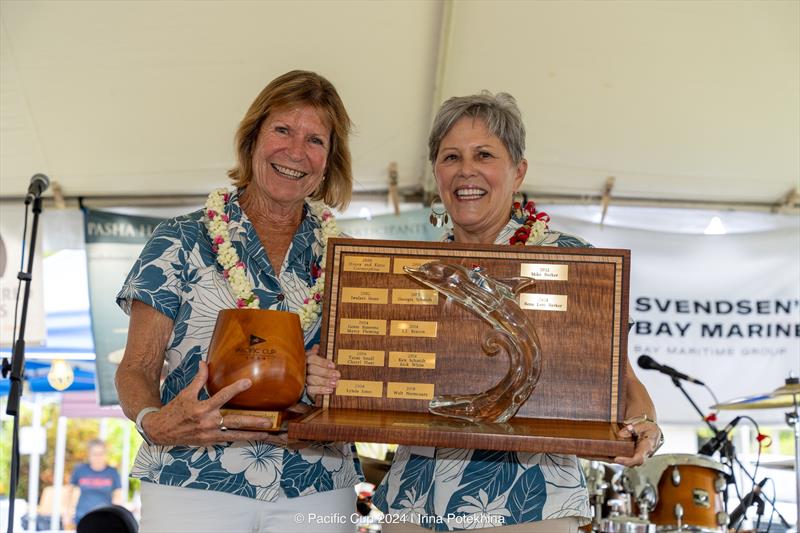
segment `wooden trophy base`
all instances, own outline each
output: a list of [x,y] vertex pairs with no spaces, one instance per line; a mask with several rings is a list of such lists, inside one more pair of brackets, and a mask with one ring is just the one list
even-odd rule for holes
[[283,411],[265,411],[223,408],[219,411],[224,418],[230,415],[257,416],[271,422],[271,427],[266,427],[242,426],[235,428],[238,429],[252,431],[279,432],[287,429],[281,426],[288,420],[292,418],[292,413],[288,413]]
[[634,454],[635,443],[632,439],[619,437],[617,433],[622,426],[616,422],[594,421],[572,421],[552,419],[538,419],[515,417],[506,423],[472,423],[425,413],[377,411],[337,408],[320,408],[301,419],[292,421],[288,425],[289,439],[377,442],[427,446],[533,452],[574,454],[582,457],[605,460],[620,456],[629,457]]

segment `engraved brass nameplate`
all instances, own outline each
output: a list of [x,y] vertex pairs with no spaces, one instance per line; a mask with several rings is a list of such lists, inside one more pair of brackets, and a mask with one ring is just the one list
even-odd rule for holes
[[378,398],[382,397],[383,382],[379,381],[341,380],[337,383],[336,394],[340,396],[346,396],[367,397]]
[[540,294],[522,293],[520,297],[519,305],[521,309],[527,310],[550,311],[558,311],[563,312],[567,311],[567,301],[568,297],[564,295]]
[[394,368],[435,369],[436,354],[424,352],[401,352],[389,351],[389,367]]
[[384,366],[385,352],[380,350],[363,350],[341,349],[338,352],[338,356],[337,363],[341,365],[366,366]]
[[373,256],[348,256],[344,258],[343,268],[345,272],[360,272],[383,273],[389,273],[391,258],[387,257]]
[[394,261],[393,274],[406,274],[404,267],[416,268],[423,264],[436,260],[432,258],[395,258]]
[[568,265],[560,264],[538,264],[524,263],[520,265],[520,276],[532,278],[538,280],[549,280],[568,281]]
[[386,320],[376,319],[343,318],[340,323],[341,329],[341,333],[345,334],[360,335],[386,335]]
[[421,289],[396,289],[392,289],[392,304],[399,304],[422,305],[438,305],[438,292],[433,290]]
[[411,399],[418,400],[429,400],[433,398],[434,394],[434,384],[416,383],[388,382],[387,385],[387,398]]
[[342,289],[342,302],[345,303],[383,304],[387,304],[388,300],[388,289],[372,288],[344,287]]
[[390,333],[391,336],[412,337],[431,337],[436,338],[438,322],[422,321],[391,320]]

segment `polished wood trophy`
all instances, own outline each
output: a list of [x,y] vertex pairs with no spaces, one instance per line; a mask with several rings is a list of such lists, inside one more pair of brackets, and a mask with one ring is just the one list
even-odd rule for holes
[[[342,376],[334,394],[325,398],[320,408],[302,419],[288,422],[289,438],[377,442],[431,446],[535,452],[573,453],[581,456],[603,458],[634,455],[634,442],[617,436],[624,413],[630,251],[606,249],[479,245],[393,241],[375,241],[334,238],[328,240],[326,279],[320,354],[334,361]],[[408,274],[431,262],[460,266],[462,271],[478,271],[494,280],[506,280],[527,324],[533,324],[541,351],[535,363],[536,378],[509,420],[497,422],[440,415],[441,398],[476,398],[481,391],[492,391],[508,376],[511,357],[495,355],[490,346],[498,328],[474,310],[474,300],[482,298],[480,292],[459,298],[421,282]],[[521,290],[511,290],[511,285],[522,278],[534,278]],[[501,323],[500,336],[517,336],[513,328]]]
[[[244,378],[251,379],[251,387],[233,397],[221,411],[223,417],[233,413],[262,417],[272,422],[272,431],[280,430],[283,421],[292,415],[286,410],[295,405],[302,395],[305,386],[306,364],[303,336],[298,315],[290,312],[255,309],[227,309],[219,312],[208,354],[209,377],[207,383],[208,392],[213,395],[224,387]],[[242,427],[241,429],[265,430],[263,427]]]

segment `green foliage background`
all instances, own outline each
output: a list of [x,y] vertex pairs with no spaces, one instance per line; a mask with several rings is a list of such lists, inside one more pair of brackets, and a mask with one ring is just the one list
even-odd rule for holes
[[[87,461],[86,445],[90,440],[100,437],[101,419],[85,418],[70,418],[67,422],[67,431],[64,478],[66,485],[74,468],[79,464]],[[118,418],[107,418],[105,439],[109,464],[119,470],[122,460],[125,426],[130,426],[130,451],[129,464],[132,465],[142,439],[129,420]],[[53,484],[56,447],[57,424],[60,411],[60,403],[46,403],[42,409],[42,425],[46,428],[47,442],[46,452],[40,458],[39,497],[44,487]],[[0,495],[7,496],[9,492],[10,471],[13,421],[9,418],[3,420],[0,430]],[[17,498],[27,498],[30,455],[21,455],[20,479],[17,488]],[[20,427],[30,426],[32,422],[32,409],[29,404],[22,402]],[[130,478],[129,499],[139,489],[139,481]],[[5,397],[0,402],[0,411],[5,412]]]

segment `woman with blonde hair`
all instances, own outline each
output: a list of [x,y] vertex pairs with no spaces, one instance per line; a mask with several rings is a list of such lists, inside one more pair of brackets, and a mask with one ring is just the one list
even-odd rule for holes
[[[128,343],[115,380],[125,415],[134,420],[144,440],[131,474],[142,480],[142,533],[190,531],[275,531],[351,531],[350,523],[305,523],[306,513],[349,516],[355,510],[354,486],[362,477],[351,443],[303,443],[290,450],[284,437],[241,428],[270,425],[254,416],[236,414],[223,417],[219,409],[234,396],[252,385],[244,378],[209,396],[205,388],[208,372],[205,360],[218,311],[230,308],[260,308],[300,313],[311,375],[326,370],[326,361],[315,356],[320,332],[319,294],[327,238],[337,232],[327,205],[343,209],[349,202],[353,185],[348,141],[350,119],[332,83],[314,72],[291,71],[270,82],[256,98],[242,120],[236,136],[237,164],[229,173],[235,188],[212,191],[204,209],[161,223],[144,248],[116,299],[130,317]],[[169,371],[159,391],[159,379],[165,360]],[[314,395],[323,389],[307,383],[307,394]],[[326,383],[335,385],[335,371]]]

